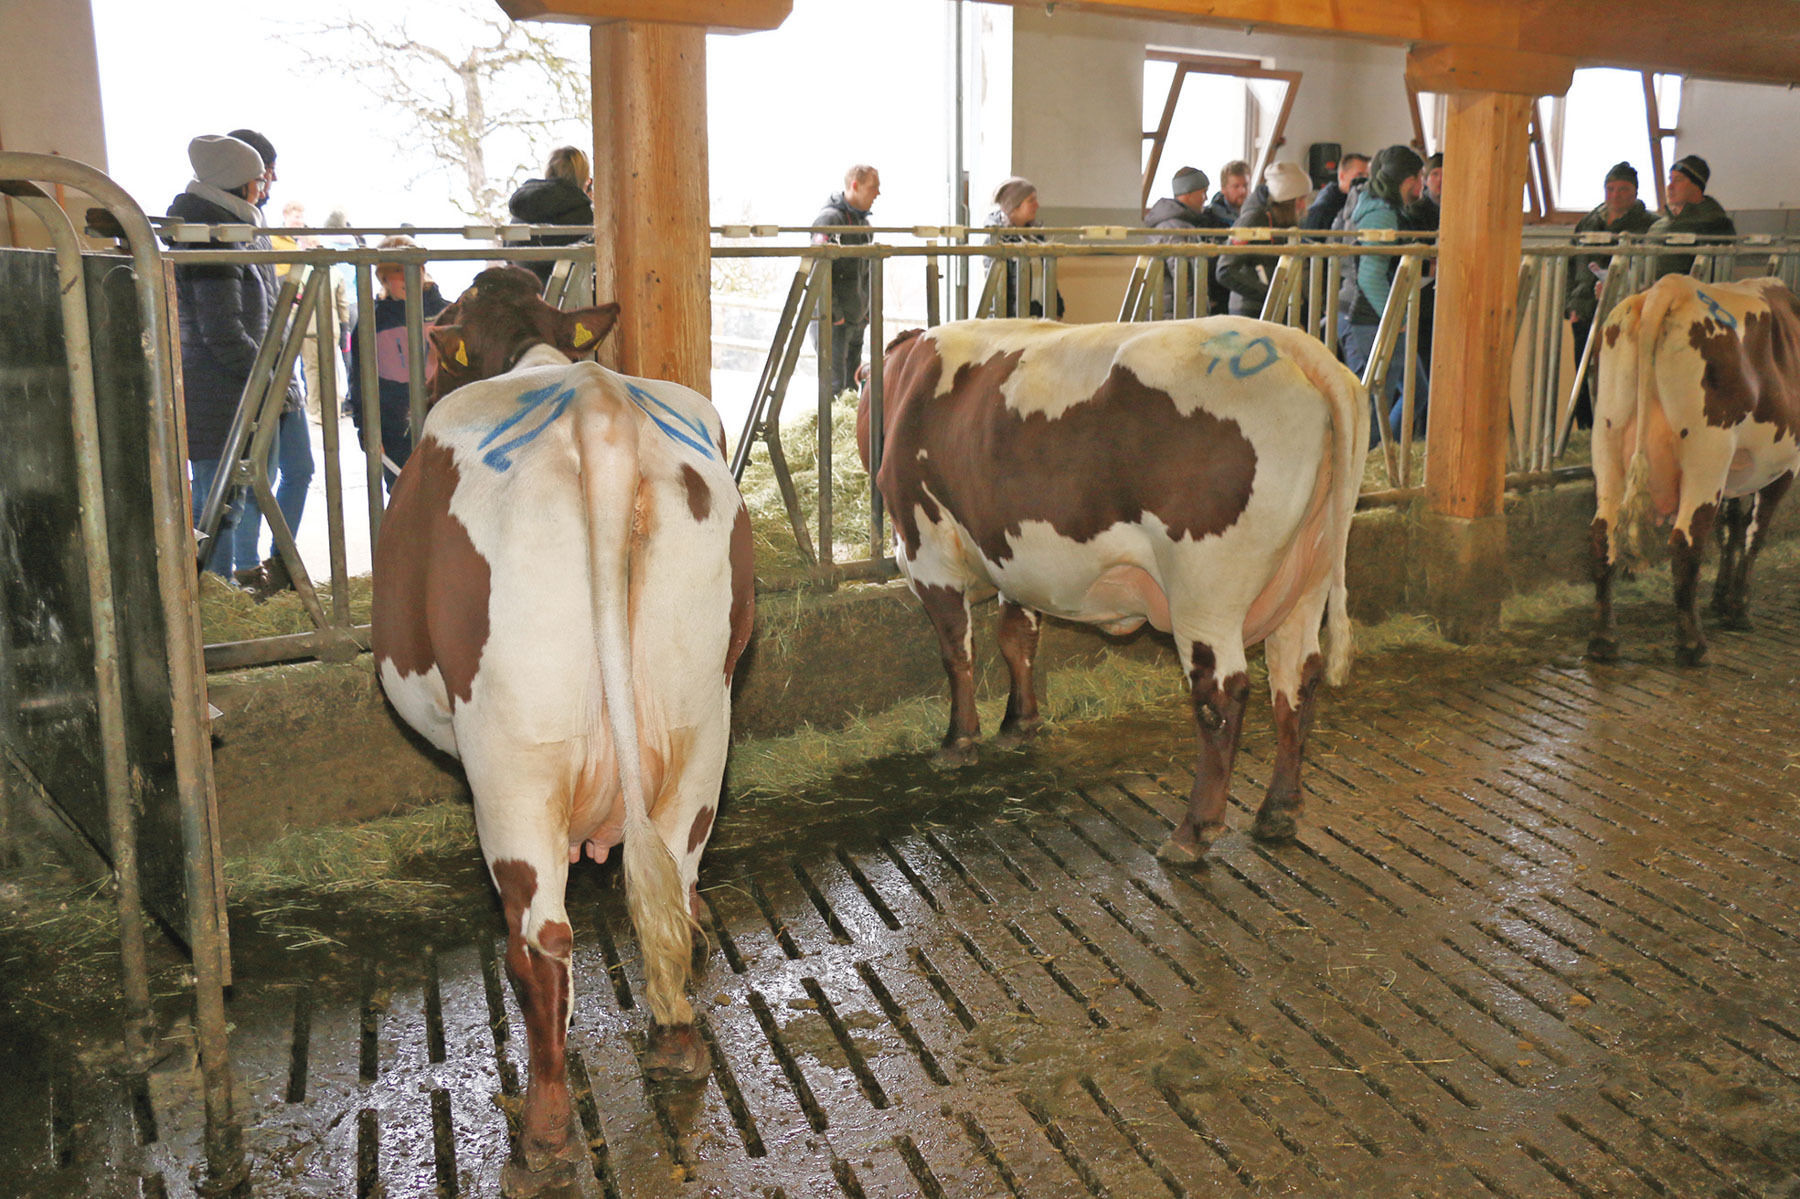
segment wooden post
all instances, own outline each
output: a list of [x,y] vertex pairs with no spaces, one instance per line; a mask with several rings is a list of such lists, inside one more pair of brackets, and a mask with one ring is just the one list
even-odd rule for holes
[[609,342],[608,363],[630,374],[676,381],[710,396],[710,269],[704,27],[633,21],[594,24],[591,35],[594,130],[594,199],[596,230],[596,296],[620,303],[620,319]]
[[1522,195],[1526,174],[1530,114],[1537,94],[1565,92],[1572,76],[1573,61],[1539,55],[1482,52],[1450,45],[1409,52],[1406,75],[1419,89],[1450,93],[1444,153],[1444,202],[1440,225],[1435,329],[1432,349],[1426,511],[1421,555],[1425,602],[1449,637],[1466,641],[1498,626],[1502,590],[1491,584],[1505,575],[1507,542],[1503,507],[1510,374],[1518,272],[1522,254]]

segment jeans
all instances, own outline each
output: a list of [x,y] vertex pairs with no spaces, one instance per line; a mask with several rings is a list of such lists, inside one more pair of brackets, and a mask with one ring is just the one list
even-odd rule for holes
[[[223,513],[206,569],[230,581],[235,567],[235,536],[243,506],[243,500],[241,496],[238,501],[229,505]],[[192,503],[191,523],[197,528],[199,523],[199,511],[204,508],[207,495],[218,472],[221,459],[190,459]]]
[[[1405,356],[1407,335],[1404,331],[1397,339],[1384,384],[1371,388],[1373,421],[1380,421],[1384,405],[1375,398],[1384,392],[1391,398],[1386,407],[1390,431],[1396,442],[1400,439],[1403,414],[1403,374],[1396,368]],[[1342,352],[1346,365],[1360,377],[1372,356],[1378,325],[1348,323],[1342,326]],[[1423,436],[1426,427],[1429,390],[1428,363],[1421,355],[1416,362],[1414,428],[1415,437]],[[1380,442],[1379,427],[1372,423],[1370,437],[1371,448]]]
[[[867,325],[847,321],[833,322],[832,331],[831,361],[820,365],[821,371],[829,370],[832,391],[834,395],[857,387],[856,372],[862,361],[862,355]],[[820,335],[819,325],[815,322],[812,332],[815,355],[819,355]]]
[[[271,449],[269,466],[278,508],[290,531],[297,534],[314,468],[310,435],[307,419],[303,411],[284,411],[280,417],[277,437]],[[238,523],[232,557],[238,570],[254,566],[262,560],[258,547],[262,518],[254,496],[246,492],[243,517]]]

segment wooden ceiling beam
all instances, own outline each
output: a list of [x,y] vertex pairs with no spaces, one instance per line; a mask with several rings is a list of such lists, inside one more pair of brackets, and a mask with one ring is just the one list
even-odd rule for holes
[[[1611,66],[1780,85],[1800,84],[1800,4],[1792,0],[1735,0],[1728,17],[1701,11],[1689,0],[1360,0],[1354,3],[1341,0],[1056,0],[1051,11],[1068,9],[1270,32],[1318,33],[1402,44],[1440,44],[1570,58],[1576,66]],[[1044,0],[989,0],[1021,7],[1039,7]]]
[[630,21],[702,27],[712,33],[737,33],[770,30],[779,27],[791,11],[791,0],[498,0],[499,7],[515,21],[534,20],[594,25],[620,21]]
[[1534,97],[1567,93],[1576,63],[1572,57],[1466,45],[1416,46],[1406,54],[1405,79],[1414,90],[1444,93],[1475,91]]

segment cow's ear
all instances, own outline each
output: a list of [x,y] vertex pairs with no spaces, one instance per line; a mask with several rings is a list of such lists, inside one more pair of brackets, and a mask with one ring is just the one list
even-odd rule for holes
[[433,325],[427,327],[426,331],[430,338],[441,366],[452,373],[460,373],[469,369],[471,365],[466,342],[461,327],[456,325]]
[[614,326],[619,314],[619,304],[613,303],[559,313],[558,349],[572,357],[583,356],[595,350]]

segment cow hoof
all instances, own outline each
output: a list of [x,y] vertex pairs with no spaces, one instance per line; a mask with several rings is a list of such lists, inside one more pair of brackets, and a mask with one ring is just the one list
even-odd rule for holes
[[555,1154],[544,1154],[541,1162],[536,1167],[510,1160],[503,1165],[501,1176],[501,1194],[507,1199],[532,1199],[545,1194],[568,1194],[578,1185],[585,1167],[586,1150],[582,1141],[571,1137],[571,1141]]
[[1746,612],[1725,612],[1720,614],[1718,627],[1731,631],[1748,632],[1753,630],[1754,626]]
[[1271,812],[1259,811],[1251,829],[1252,837],[1266,843],[1279,843],[1292,841],[1296,838],[1298,830],[1297,813],[1284,809]]
[[1020,721],[1010,727],[1003,726],[993,743],[1002,749],[1015,749],[1023,747],[1035,739],[1043,724],[1041,718],[1035,718],[1028,721]]
[[978,752],[974,740],[964,740],[944,745],[933,755],[932,764],[938,768],[951,769],[975,765],[978,760]]
[[665,1026],[652,1024],[650,1040],[643,1064],[646,1077],[656,1081],[680,1082],[697,1080],[706,1076],[710,1069],[710,1055],[694,1025]]
[[1691,646],[1685,645],[1678,645],[1676,649],[1676,660],[1679,665],[1691,667],[1704,664],[1707,656],[1708,648],[1705,644]]
[[1190,866],[1198,864],[1202,861],[1212,842],[1223,830],[1222,824],[1203,828],[1197,841],[1190,843],[1173,834],[1163,842],[1156,852],[1157,859],[1165,864],[1179,866]]
[[1587,651],[1588,660],[1603,663],[1613,663],[1618,661],[1619,655],[1618,642],[1613,638],[1596,635],[1589,640]]

